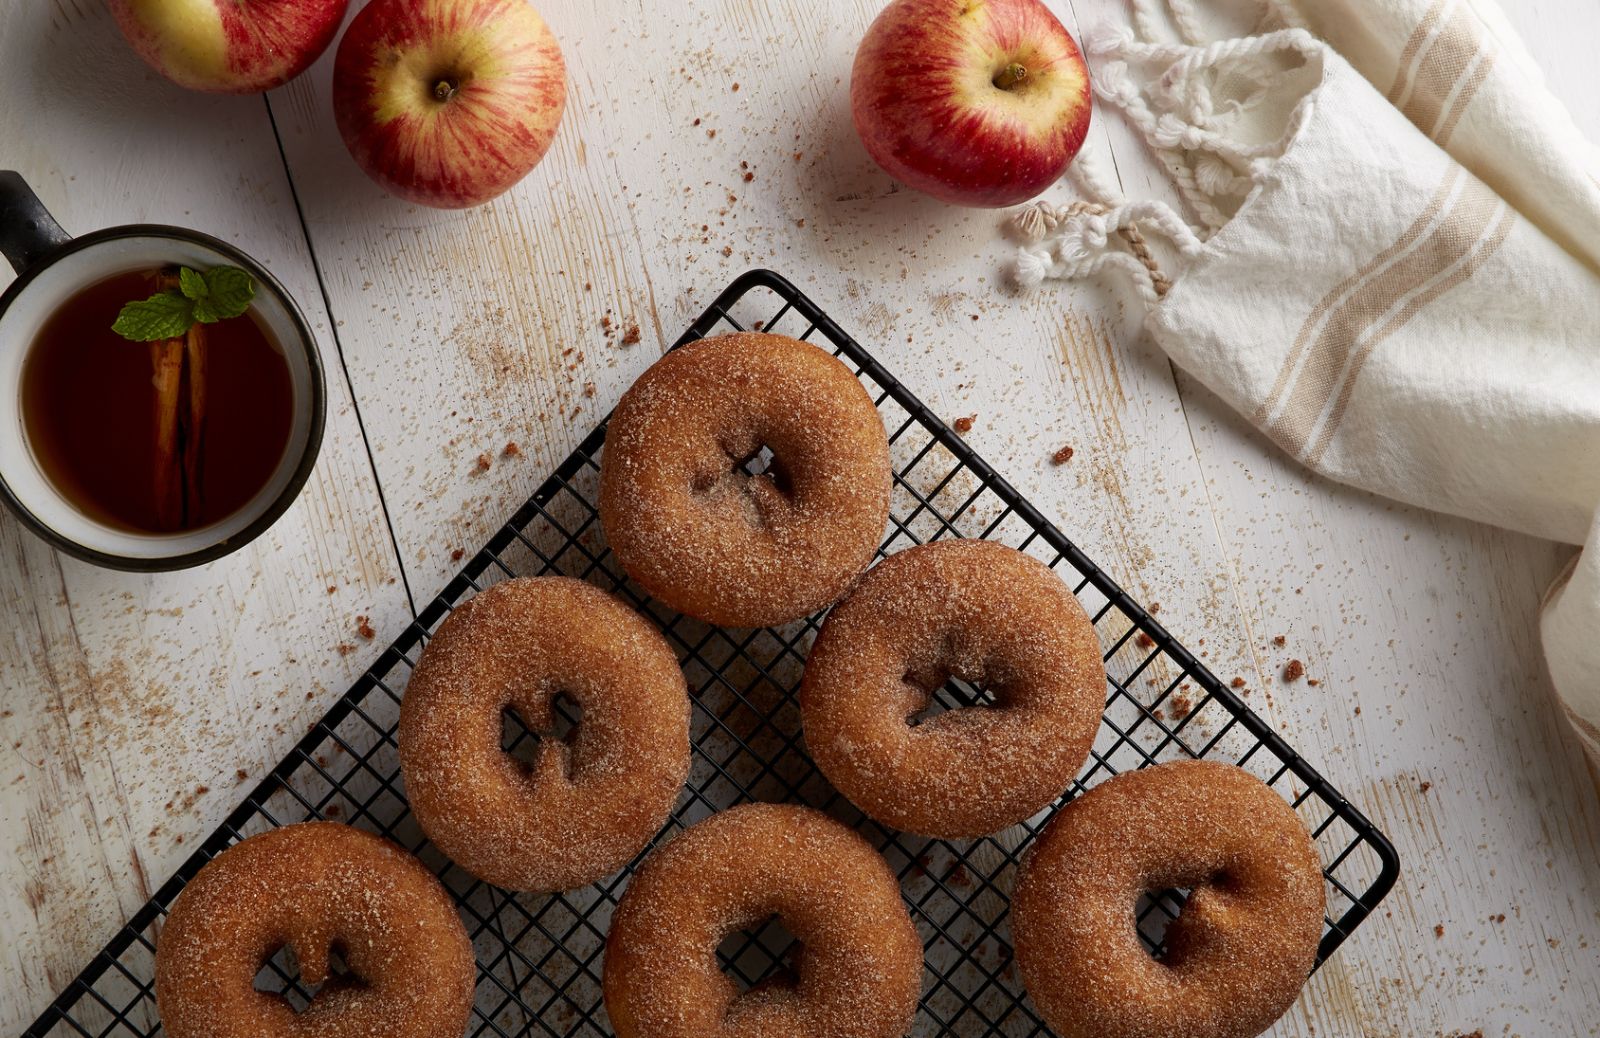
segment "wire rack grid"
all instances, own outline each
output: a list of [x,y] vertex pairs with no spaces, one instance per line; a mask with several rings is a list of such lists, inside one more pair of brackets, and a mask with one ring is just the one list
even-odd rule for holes
[[[895,869],[926,949],[925,986],[914,1034],[1025,1037],[1048,1032],[1025,997],[1012,958],[1006,910],[1020,854],[1062,802],[1118,772],[1184,756],[1227,760],[1247,768],[1285,796],[1314,833],[1325,868],[1329,910],[1317,964],[1329,956],[1390,890],[1399,871],[1395,851],[1380,832],[1225,686],[815,305],[779,275],[757,269],[740,277],[719,296],[677,344],[734,328],[780,331],[827,347],[856,371],[885,418],[895,464],[891,521],[880,556],[939,537],[981,537],[1008,544],[1046,561],[1074,588],[1100,635],[1109,673],[1107,706],[1091,758],[1061,800],[1035,818],[989,838],[956,842],[926,839],[883,828],[860,814],[828,785],[803,749],[796,695],[808,646],[820,626],[820,615],[780,628],[738,631],[713,627],[663,608],[625,577],[604,544],[595,503],[605,426],[602,422],[287,757],[134,917],[25,1033],[25,1038],[127,1038],[160,1034],[152,987],[154,946],[168,905],[207,860],[254,832],[315,817],[342,820],[388,836],[422,857],[456,899],[474,945],[480,972],[470,1037],[610,1035],[601,999],[601,959],[609,918],[634,867],[590,888],[551,896],[516,895],[475,881],[429,845],[407,808],[399,773],[395,732],[403,686],[429,635],[453,607],[498,579],[552,573],[580,577],[621,596],[656,622],[680,656],[693,697],[691,774],[674,813],[656,842],[718,810],[749,800],[802,802],[825,810],[868,836]],[[777,919],[724,940],[718,955],[736,983],[746,988],[785,968],[793,940]],[[1164,890],[1144,897],[1135,910],[1141,936],[1155,954],[1186,893]],[[310,997],[286,952],[264,965],[255,985],[303,1006]],[[939,706],[955,708],[983,701],[985,692],[953,680],[935,695]],[[505,743],[509,753],[526,754],[536,738],[510,718]]]

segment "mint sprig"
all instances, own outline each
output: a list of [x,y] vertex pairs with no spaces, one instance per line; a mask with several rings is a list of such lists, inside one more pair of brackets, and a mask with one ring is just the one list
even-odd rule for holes
[[122,309],[112,327],[115,333],[129,340],[143,342],[181,337],[196,323],[207,324],[243,315],[254,298],[255,286],[251,274],[237,267],[223,266],[209,269],[202,274],[188,267],[179,267],[179,287],[159,292],[146,299],[129,302]]

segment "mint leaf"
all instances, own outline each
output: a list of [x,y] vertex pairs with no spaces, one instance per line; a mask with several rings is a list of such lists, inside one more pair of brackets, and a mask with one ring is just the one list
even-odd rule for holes
[[[248,308],[256,290],[251,274],[238,267],[224,266],[210,269],[204,275],[208,293],[208,310],[216,315],[212,320],[241,316]],[[207,318],[199,317],[203,322]]]
[[181,267],[179,274],[182,294],[190,300],[198,301],[204,298],[209,292],[206,280],[197,272],[187,267]]
[[192,317],[195,322],[208,324],[217,322],[222,317],[215,311],[215,300],[208,296],[193,301]]
[[165,291],[144,300],[130,302],[123,307],[112,328],[116,334],[133,341],[151,341],[175,338],[184,334],[193,323],[193,304],[177,291]]

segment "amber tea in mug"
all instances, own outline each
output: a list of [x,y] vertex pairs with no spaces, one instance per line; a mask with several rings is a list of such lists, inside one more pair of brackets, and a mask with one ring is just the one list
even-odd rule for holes
[[64,499],[93,520],[135,533],[169,533],[207,527],[243,509],[274,476],[288,446],[294,414],[294,392],[286,355],[251,308],[241,316],[204,325],[196,340],[132,342],[111,330],[124,303],[149,297],[160,283],[160,270],[144,269],[118,273],[80,288],[46,319],[26,350],[20,388],[21,417],[35,462]]

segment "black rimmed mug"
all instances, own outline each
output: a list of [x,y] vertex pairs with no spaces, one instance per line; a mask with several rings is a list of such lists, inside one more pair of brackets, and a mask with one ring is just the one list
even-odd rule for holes
[[[257,261],[226,242],[195,231],[164,225],[126,225],[73,237],[64,232],[17,172],[0,171],[0,251],[19,274],[0,298],[0,498],[27,528],[68,554],[104,567],[140,571],[176,570],[212,561],[240,548],[268,529],[294,501],[315,463],[324,430],[326,399],[323,369],[316,343],[304,316],[283,286]],[[249,272],[258,286],[252,307],[286,359],[291,387],[292,411],[288,444],[274,472],[258,492],[239,510],[207,526],[170,533],[141,533],[110,525],[90,515],[61,493],[42,466],[30,442],[23,415],[22,374],[27,353],[50,317],[81,289],[118,274],[179,264],[199,269],[231,264]]]

